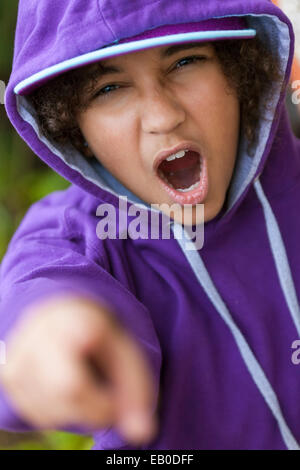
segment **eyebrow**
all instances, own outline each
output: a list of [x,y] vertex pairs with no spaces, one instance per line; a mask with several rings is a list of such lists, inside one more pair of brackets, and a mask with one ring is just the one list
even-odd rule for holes
[[[173,45],[167,48],[160,51],[160,58],[164,58],[169,57],[176,54],[178,52],[194,48],[202,48],[207,47],[208,43],[206,42],[191,42],[189,43],[184,43]],[[98,75],[102,76],[114,73],[121,73],[125,71],[120,67],[113,66],[107,65],[103,65],[101,62],[100,67],[101,65],[100,74]]]
[[194,42],[190,43],[183,43],[174,45],[166,49],[163,49],[160,54],[161,58],[168,57],[175,54],[180,51],[195,48],[203,48],[208,46],[207,42],[203,43],[204,42]]

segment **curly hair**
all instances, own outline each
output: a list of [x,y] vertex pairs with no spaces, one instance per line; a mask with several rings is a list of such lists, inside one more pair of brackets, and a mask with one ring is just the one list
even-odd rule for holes
[[[235,90],[240,104],[242,129],[247,140],[247,150],[249,155],[253,157],[253,150],[257,142],[258,126],[260,119],[265,118],[274,85],[284,81],[280,69],[280,63],[275,51],[270,51],[259,38],[256,37],[252,39],[215,41],[208,43],[213,45],[228,85]],[[77,123],[76,116],[78,112],[84,110],[89,103],[85,98],[93,89],[101,72],[101,61],[93,64],[66,72],[50,81],[33,92],[29,97],[36,111],[41,133],[48,138],[62,144],[70,143],[84,155],[88,156],[88,150],[84,144],[85,140]]]

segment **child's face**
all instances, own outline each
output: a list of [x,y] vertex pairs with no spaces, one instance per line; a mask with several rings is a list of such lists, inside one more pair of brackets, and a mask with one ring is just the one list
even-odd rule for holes
[[[185,198],[171,218],[179,222],[196,224],[203,221],[197,219],[195,203],[204,203],[205,222],[216,216],[223,206],[226,194],[233,172],[238,144],[240,120],[240,106],[235,92],[230,90],[212,45],[198,43],[196,47],[191,47],[166,54],[166,50],[174,50],[174,46],[165,46],[132,53],[102,61],[103,67],[119,67],[123,72],[110,71],[100,76],[88,107],[77,115],[78,123],[92,153],[121,183],[147,203],[151,203],[172,205],[179,202],[165,188],[162,184],[155,165],[158,152],[172,148],[183,143],[183,148],[187,147],[187,142],[194,144],[207,163],[208,189],[192,199],[188,211],[182,214],[182,204],[188,204],[188,196],[196,193],[195,189],[188,192],[175,192]],[[186,172],[187,182],[179,185],[173,178],[173,187],[184,189],[199,180],[199,165],[197,157],[197,164],[192,173]],[[164,163],[172,165],[175,170],[181,165],[185,166],[185,157]],[[195,55],[201,59],[182,60]],[[102,94],[94,95],[102,89]],[[192,158],[190,165],[195,163]]]

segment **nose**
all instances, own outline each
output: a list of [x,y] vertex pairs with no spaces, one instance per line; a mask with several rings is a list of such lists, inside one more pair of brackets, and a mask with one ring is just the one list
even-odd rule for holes
[[144,98],[141,102],[142,128],[145,133],[156,134],[170,133],[182,123],[185,119],[185,111],[176,96],[172,92],[161,85],[157,85],[152,89],[144,93]]

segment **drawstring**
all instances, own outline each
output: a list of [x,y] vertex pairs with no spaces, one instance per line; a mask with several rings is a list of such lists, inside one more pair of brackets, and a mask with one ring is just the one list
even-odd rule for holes
[[295,288],[284,244],[277,221],[272,211],[272,209],[264,193],[260,182],[257,177],[254,183],[255,190],[258,198],[260,201],[263,208],[266,224],[268,236],[280,283],[286,301],[299,337],[300,337],[300,310]]
[[[256,358],[243,335],[238,327],[235,323],[229,311],[217,290],[208,272],[198,250],[185,250],[185,243],[191,239],[186,231],[180,224],[173,223],[171,226],[175,236],[195,275],[219,314],[229,328],[235,340],[241,355],[254,381],[265,400],[278,424],[283,439],[286,445],[289,450],[300,450],[300,448],[285,420],[276,395],[262,368]],[[278,226],[269,204],[257,179],[254,184],[260,201],[263,207],[266,220],[269,238],[281,285],[295,324],[298,332],[300,318],[299,309],[292,278],[287,258]]]

